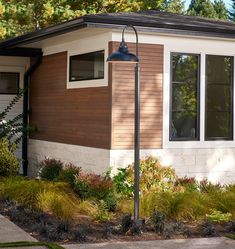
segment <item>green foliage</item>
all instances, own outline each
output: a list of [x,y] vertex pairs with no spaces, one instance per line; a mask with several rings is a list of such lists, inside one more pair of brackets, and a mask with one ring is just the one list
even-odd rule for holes
[[123,233],[125,233],[131,228],[132,224],[132,217],[130,213],[128,214],[126,214],[122,217],[121,222],[121,229]]
[[72,186],[73,186],[76,178],[76,174],[77,175],[80,173],[81,169],[81,168],[74,165],[70,163],[68,165],[67,163],[60,172],[60,173],[57,180],[60,181],[67,182]]
[[219,191],[222,191],[222,186],[219,184],[214,184],[210,182],[206,179],[205,179],[201,181],[200,181],[198,185],[199,185],[199,188],[202,193],[210,193],[215,192],[215,193]]
[[228,9],[227,11],[226,6],[223,0],[215,0],[214,3],[214,8],[218,19],[220,19],[227,20],[228,18]]
[[117,193],[121,193],[124,196],[132,196],[133,194],[134,188],[133,183],[132,183],[128,180],[130,172],[129,172],[128,168],[120,168],[119,167],[118,172],[113,178],[113,182],[115,187],[115,191],[116,189]]
[[176,186],[180,186],[189,191],[194,191],[198,190],[199,186],[198,188],[198,183],[195,178],[196,177],[193,177],[189,178],[185,176],[185,177],[182,178],[178,177],[175,183]]
[[230,213],[222,213],[221,211],[213,210],[211,214],[207,214],[206,217],[209,222],[219,222],[217,223],[223,222],[227,222],[232,220],[232,214]]
[[209,0],[192,0],[187,11],[189,15],[195,16],[199,16],[203,17],[219,19],[224,19],[224,20],[228,19],[228,12],[224,3],[223,0],[218,0],[213,3]]
[[12,248],[23,247],[34,247],[41,246],[45,247],[49,249],[63,249],[65,248],[57,244],[48,242],[39,242],[23,241],[18,241],[16,242],[12,242],[0,243],[0,248],[10,248],[14,247]]
[[230,234],[226,235],[226,237],[231,239],[235,240],[235,234]]
[[87,173],[81,172],[75,177],[74,188],[75,192],[79,195],[80,198],[85,199],[90,198],[94,198],[100,200],[105,198],[106,196],[112,192],[112,181],[110,178],[104,177],[103,176],[92,173]]
[[16,175],[19,171],[20,165],[19,161],[15,156],[13,152],[14,152],[14,147],[12,144],[11,146],[9,142],[6,138],[2,138],[1,140],[0,138],[0,176],[7,176]]
[[[155,157],[150,156],[140,161],[140,190],[142,194],[149,192],[162,191],[166,191],[174,189],[174,183],[176,179],[176,175],[174,169],[170,167],[166,167],[162,166],[159,160]],[[127,168],[123,169],[119,169],[118,174],[113,178],[114,182],[117,192],[123,195],[128,196],[133,196],[134,174],[134,164],[130,164]]]
[[112,193],[108,193],[104,198],[104,201],[103,199],[106,209],[109,211],[114,212],[116,210],[117,206],[117,200],[116,196]]
[[151,220],[154,226],[155,232],[160,233],[162,234],[164,230],[165,216],[165,215],[157,211],[154,211],[151,217]]
[[189,6],[188,10],[188,14],[194,16],[198,16],[210,18],[216,18],[216,13],[214,8],[213,5],[210,0],[192,0]]
[[163,4],[163,7],[164,11],[170,12],[173,13],[184,14],[185,12],[184,5],[184,1],[180,0],[165,0]]
[[23,123],[23,113],[17,115],[13,118],[9,120],[8,115],[12,109],[18,102],[25,92],[22,90],[20,90],[18,94],[14,97],[2,112],[0,112],[0,139],[5,138],[7,138],[11,143],[12,144],[18,144],[21,140],[23,134],[26,134],[35,130],[33,127],[29,126],[25,127]]
[[47,180],[51,181],[56,180],[58,179],[62,171],[63,167],[63,163],[59,160],[47,158],[46,159],[40,162],[39,167],[39,175],[41,179]]

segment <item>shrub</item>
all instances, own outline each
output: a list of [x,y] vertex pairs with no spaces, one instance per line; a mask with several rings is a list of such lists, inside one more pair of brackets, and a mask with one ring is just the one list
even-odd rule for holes
[[162,234],[164,230],[165,220],[165,215],[157,211],[154,211],[151,217],[151,220],[154,226],[155,232],[160,233]]
[[73,186],[76,178],[76,174],[77,175],[80,173],[81,169],[81,168],[74,165],[70,163],[68,164],[66,164],[64,168],[60,171],[60,173],[58,177],[58,180],[61,181],[67,182]]
[[[159,160],[155,157],[150,156],[140,161],[140,189],[142,194],[149,192],[174,190],[175,186],[174,185],[177,178],[176,174],[174,169],[170,167],[166,167],[162,166]],[[117,175],[113,177],[116,190],[123,195],[128,196],[133,196],[134,174],[134,164],[130,164],[126,169],[120,169]]]
[[190,178],[186,176],[182,178],[178,177],[175,183],[176,186],[180,186],[185,187],[183,188],[189,191],[194,191],[198,190],[198,183],[196,179],[194,178],[196,177],[192,177]]
[[4,138],[0,140],[0,176],[5,176],[16,175],[19,171],[20,164],[18,159],[15,157],[14,152],[13,154],[14,148],[13,147],[9,147],[10,145],[8,140]]
[[222,191],[222,186],[219,184],[214,184],[207,180],[208,179],[203,179],[203,180],[199,182],[199,187],[200,191],[204,193],[208,193]]
[[80,198],[85,199],[89,198],[102,199],[106,197],[111,191],[112,193],[112,181],[110,178],[104,177],[103,176],[92,173],[88,173],[80,172],[80,174],[76,175],[75,181],[74,184],[74,188],[75,192],[79,195]]
[[112,193],[107,194],[104,198],[104,203],[107,210],[113,212],[116,210],[117,206],[117,200],[114,194]]
[[40,161],[39,168],[40,168],[39,173],[40,178],[45,180],[54,181],[52,180],[57,180],[63,168],[63,163],[59,160],[46,158],[46,159],[41,162]]
[[211,222],[219,222],[217,223],[223,222],[227,222],[232,220],[232,214],[230,213],[222,213],[221,211],[213,210],[214,211],[210,214],[206,215],[208,221]]

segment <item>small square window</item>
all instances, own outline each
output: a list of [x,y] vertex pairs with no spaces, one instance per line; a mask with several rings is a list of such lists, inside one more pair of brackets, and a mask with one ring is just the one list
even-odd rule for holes
[[70,57],[70,70],[69,81],[82,81],[87,80],[104,79],[104,50],[100,51],[98,51],[79,55],[71,56]]
[[19,90],[19,73],[11,72],[0,72],[0,94],[17,94]]

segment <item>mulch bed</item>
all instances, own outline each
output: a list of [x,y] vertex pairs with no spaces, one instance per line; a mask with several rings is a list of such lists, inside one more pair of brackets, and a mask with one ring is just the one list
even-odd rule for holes
[[120,225],[122,220],[118,219],[111,222],[95,222],[86,216],[80,216],[71,222],[62,221],[48,214],[38,211],[34,211],[24,207],[20,206],[13,202],[4,200],[5,201],[0,201],[0,213],[8,218],[24,230],[40,241],[44,241],[68,243],[92,243],[110,241],[125,241],[171,239],[207,237],[224,236],[227,234],[235,233],[235,222],[229,222],[221,224],[217,223],[201,222],[181,223],[183,222],[168,222],[164,224],[164,228],[161,233],[157,233],[152,225],[146,220],[140,234],[134,229],[125,229]]

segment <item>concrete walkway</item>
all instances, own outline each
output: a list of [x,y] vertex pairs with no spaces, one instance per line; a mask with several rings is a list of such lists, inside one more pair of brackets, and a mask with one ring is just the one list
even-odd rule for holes
[[38,241],[16,225],[10,221],[6,218],[1,215],[0,216],[0,243],[10,242],[25,241]]
[[235,249],[235,240],[232,240],[222,237],[218,238],[211,238],[193,239],[189,239],[167,240],[148,241],[128,242],[119,242],[109,243],[89,244],[80,244],[62,245],[67,249]]
[[[222,237],[218,238],[191,239],[167,240],[150,241],[122,242],[114,242],[94,244],[78,244],[62,245],[67,249],[129,249],[235,249],[235,240],[232,240]],[[8,242],[27,241],[38,241],[6,218],[0,215],[0,243]],[[35,247],[30,247],[30,249],[47,249],[44,247],[33,246]],[[21,247],[18,249],[29,249],[29,247]]]

